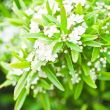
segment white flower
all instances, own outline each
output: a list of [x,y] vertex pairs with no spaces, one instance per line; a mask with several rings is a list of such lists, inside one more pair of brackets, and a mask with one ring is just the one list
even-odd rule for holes
[[42,71],[41,68],[38,70],[38,73],[39,77],[46,78],[47,78],[47,74],[46,76],[45,72]]
[[98,72],[99,71],[101,70],[101,65],[100,61],[98,61],[94,64],[96,65],[94,65]]
[[30,26],[30,33],[36,33],[40,32],[39,26],[37,22],[36,24],[36,22],[32,20]]
[[78,43],[81,37],[77,34],[79,33],[75,33],[74,31],[70,34],[69,35],[69,41],[74,42],[75,44],[79,44]]
[[84,6],[86,2],[86,0],[72,0],[74,4],[75,3],[77,6],[80,2],[82,6]]
[[54,54],[52,54],[53,48],[53,46],[56,44],[50,44],[44,41],[39,39],[40,40],[36,40],[34,47],[36,50],[36,55],[39,60],[44,61],[55,61],[56,57],[57,59],[57,54],[52,55]]
[[68,17],[67,21],[68,19],[68,29],[72,26],[76,24],[77,23],[81,23],[85,20],[83,19],[84,17],[85,16],[81,15],[76,14],[78,15],[72,14]]
[[31,83],[33,84],[37,84],[37,83],[39,79],[39,77],[35,77],[32,81]]
[[57,21],[60,23],[61,22],[61,18],[59,14],[57,17]]
[[60,9],[57,3],[55,3],[52,10],[53,14],[54,14],[58,11],[60,11]]
[[104,33],[109,34],[110,32],[108,30]]
[[26,60],[31,62],[33,59],[34,55],[33,51],[32,53],[30,53],[26,59]]
[[80,41],[78,41],[78,45],[82,45],[82,42]]
[[48,36],[48,37],[52,37],[54,34],[55,33],[59,33],[60,32],[55,25],[51,25],[53,26],[45,26],[44,29],[44,34]]
[[37,88],[33,90],[35,96],[39,93],[43,92],[43,88],[39,86]]
[[92,64],[90,61],[86,64],[89,66],[93,65]]
[[103,64],[104,66],[106,63],[106,58],[100,58],[100,60]]
[[76,23],[80,23],[84,21],[84,15],[77,15],[79,14],[75,15],[74,20]]
[[69,41],[70,41],[80,45],[83,43],[79,41],[81,38],[80,34],[81,35],[84,34],[86,29],[84,27],[80,26],[77,27],[73,29],[75,30],[71,31],[73,32],[69,34],[69,39],[68,37]]
[[31,69],[34,71],[39,70],[40,67],[45,65],[47,63],[44,61],[40,61],[43,59],[39,60],[37,57],[37,54],[34,59],[31,63]]
[[107,10],[110,10],[110,6],[106,6]]
[[76,74],[72,75],[72,76],[71,80],[73,84],[80,83],[78,82],[82,79],[79,77],[79,74]]
[[4,42],[9,42],[13,37],[19,33],[19,29],[13,26],[6,26],[8,27],[4,27],[3,31],[0,33],[0,37],[3,41]]
[[90,75],[93,80],[95,81],[97,78],[95,70],[95,68],[92,68],[90,71]]
[[67,0],[63,1],[64,6],[67,14],[70,14],[73,8],[74,8],[72,4],[71,0],[69,1],[65,1]]
[[23,71],[20,69],[14,69],[11,71],[9,71],[10,76],[11,75],[15,75],[19,76],[23,74]]
[[28,9],[24,12],[28,15],[31,15],[35,12],[30,8]]
[[74,20],[75,16],[76,15],[72,14],[68,17],[67,22],[68,20],[68,29],[72,28],[70,27],[73,26],[75,23],[75,18]]
[[106,48],[104,48],[100,50],[101,53],[106,52],[109,50]]
[[74,29],[74,33],[78,34],[79,35],[83,35],[85,33],[86,29],[82,26],[79,26]]
[[37,6],[33,9],[38,12],[34,15],[34,19],[35,17],[40,19],[40,17],[41,19],[43,14],[47,14],[47,12],[45,4],[43,5]]

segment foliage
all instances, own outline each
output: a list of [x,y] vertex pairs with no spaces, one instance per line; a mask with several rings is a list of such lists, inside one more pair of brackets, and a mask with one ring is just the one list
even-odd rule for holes
[[[5,82],[0,85],[0,88],[6,87],[12,85],[15,87],[14,92],[14,99],[16,102],[14,110],[19,110],[26,105],[26,97],[32,96],[35,98],[37,97],[38,102],[36,101],[38,108],[30,102],[30,106],[33,108],[26,108],[31,110],[40,109],[44,108],[44,110],[73,110],[72,104],[75,110],[85,110],[89,109],[98,110],[109,110],[110,106],[104,103],[110,100],[110,97],[108,81],[110,80],[110,67],[109,69],[110,61],[110,37],[109,39],[110,31],[110,16],[110,4],[108,0],[68,0],[29,0],[14,0],[12,10],[5,8],[4,5],[0,4],[0,9],[2,13],[2,17],[1,18],[5,17],[5,20],[0,19],[5,23],[1,23],[0,58],[0,66],[2,70],[5,74],[6,78]],[[4,34],[9,31],[9,34]],[[29,101],[29,97],[27,100]],[[41,102],[39,105],[39,101]]]

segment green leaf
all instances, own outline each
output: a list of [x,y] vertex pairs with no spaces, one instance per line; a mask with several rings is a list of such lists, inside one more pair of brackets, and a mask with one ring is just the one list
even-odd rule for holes
[[98,79],[103,80],[110,80],[110,72],[103,72],[103,71],[99,73]]
[[27,95],[27,92],[25,88],[21,91],[21,92],[16,102],[14,110],[20,110],[21,108],[22,107]]
[[83,104],[80,110],[87,110],[88,106],[87,104]]
[[79,54],[79,52],[72,50],[71,51],[72,60],[75,64],[78,60]]
[[57,42],[53,48],[52,54],[53,52],[53,54],[57,53],[61,50],[63,46],[63,42],[58,42],[58,44]]
[[11,18],[7,20],[13,25],[18,26],[23,26],[23,21],[19,19],[15,18]]
[[61,3],[62,3],[62,0],[55,0],[56,2]]
[[64,91],[64,88],[63,87],[57,78],[54,74],[50,69],[49,67],[42,67],[42,70],[46,73],[48,78],[59,90]]
[[44,109],[45,110],[51,110],[50,105],[48,94],[44,93],[46,94],[41,94],[40,96],[40,100],[42,105]]
[[79,3],[76,8],[75,10],[76,14],[80,14],[79,15],[83,14],[83,8],[81,4],[82,3]]
[[75,100],[76,99],[78,99],[82,91],[83,87],[83,82],[81,81],[76,85],[74,95]]
[[85,75],[89,75],[90,71],[90,69],[86,64],[82,64],[82,69]]
[[110,21],[110,16],[106,17],[100,24],[100,28],[101,27],[105,26],[106,23]]
[[11,17],[11,15],[9,11],[5,5],[0,2],[0,10],[5,17]]
[[105,100],[110,101],[110,92],[108,92],[110,91],[106,92],[102,94],[102,98]]
[[0,89],[4,87],[6,87],[12,84],[13,83],[9,80],[7,80],[0,85]]
[[26,61],[21,62],[12,63],[9,65],[13,68],[19,68],[17,69],[21,68],[21,69],[30,67],[31,63]]
[[110,63],[110,55],[107,53],[103,53],[103,54],[106,58],[107,62]]
[[71,42],[66,42],[66,45],[73,50],[77,51],[78,52],[82,52],[82,51],[78,45]]
[[18,54],[18,53],[13,51],[12,54],[14,57],[21,61],[24,61],[25,59],[20,57]]
[[94,41],[89,41],[84,43],[87,44],[85,45],[92,47],[101,47],[102,45],[102,43]]
[[50,15],[43,15],[43,20],[44,18],[47,22],[51,23],[55,23],[58,27],[59,25],[59,23],[56,18]]
[[[8,63],[0,61],[0,67],[1,69],[5,74],[9,73],[7,72],[11,70],[11,69]],[[3,69],[4,70],[2,70],[2,69]]]
[[92,41],[98,38],[98,36],[96,35],[85,34],[81,36],[81,41],[84,42],[88,41]]
[[35,2],[34,0],[35,6],[37,5],[41,5],[46,1],[44,0],[36,0]]
[[88,26],[93,26],[91,25],[95,24],[96,20],[96,15],[95,17],[96,13],[94,11],[92,12],[88,12],[90,13],[86,14],[85,19],[85,21]]
[[98,48],[94,47],[93,49],[91,61],[94,62],[98,57],[99,56],[100,48]]
[[27,81],[28,72],[27,72],[23,73],[23,74],[20,78],[14,90],[14,100],[16,100],[19,96],[23,89],[24,87],[25,89],[26,79]]
[[45,80],[41,79],[39,82],[39,85],[43,87],[44,89],[49,90],[50,88],[50,84],[48,84]]
[[20,5],[22,9],[22,10],[27,8],[24,1],[23,0],[19,0]]
[[105,106],[101,104],[96,102],[95,104],[94,102],[93,108],[94,106],[94,110],[107,110],[109,109]]
[[62,3],[60,3],[60,8],[61,20],[61,29],[66,35],[68,31],[67,30],[67,18],[65,9]]
[[47,0],[46,5],[47,10],[49,15],[52,15],[52,11],[50,7],[50,5],[48,1],[49,0]]
[[20,0],[14,0],[14,2],[19,10],[20,8],[21,10],[21,7],[19,1]]
[[26,34],[23,34],[22,37],[31,38],[35,38],[36,39],[40,37],[44,37],[45,35],[42,33],[30,33]]
[[102,38],[102,39],[109,44],[110,44],[110,36],[109,35],[105,35],[100,37]]
[[68,68],[70,72],[69,72],[71,75],[75,73],[72,61],[71,57],[69,53],[66,53],[65,56]]
[[82,78],[88,86],[92,87],[93,88],[97,88],[96,83],[95,85],[94,79],[93,81],[90,75],[84,75],[83,73]]

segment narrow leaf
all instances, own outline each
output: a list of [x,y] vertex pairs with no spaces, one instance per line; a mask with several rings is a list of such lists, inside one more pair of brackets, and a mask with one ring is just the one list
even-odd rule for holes
[[95,41],[89,41],[84,43],[87,44],[85,45],[92,47],[101,47],[102,45],[103,44]]
[[5,82],[0,85],[0,89],[4,87],[6,87],[12,84],[12,82],[8,80],[5,81]]
[[53,54],[57,53],[61,50],[63,46],[63,42],[60,42],[56,43],[53,49],[53,53],[52,51]]
[[79,3],[76,8],[75,10],[76,14],[80,14],[79,15],[83,14],[83,8],[81,4],[82,3]]
[[67,33],[67,18],[65,9],[62,3],[60,3],[60,8],[61,20],[61,29],[66,35]]
[[71,57],[69,53],[66,53],[65,56],[68,68],[70,72],[69,72],[71,75],[75,73],[72,61]]
[[76,99],[78,99],[82,91],[83,87],[83,82],[81,81],[76,85],[74,95],[75,100]]
[[71,42],[66,42],[66,45],[73,50],[77,51],[78,52],[82,52],[82,51],[78,45]]
[[55,23],[58,27],[59,25],[59,23],[56,18],[50,15],[43,15],[43,20],[44,18],[47,22],[51,23]]
[[104,81],[109,80],[110,80],[110,72],[100,72],[100,76],[99,74],[98,79],[102,80],[106,80]]
[[27,72],[23,73],[23,74],[20,78],[14,90],[14,100],[16,100],[19,96],[21,92],[25,86],[26,82],[26,77],[27,79],[28,72]]
[[10,66],[13,68],[22,68],[20,69],[25,68],[26,68],[30,67],[31,63],[26,61],[22,62],[11,63]]
[[20,0],[14,0],[14,2],[16,5],[19,10],[21,7],[19,1]]
[[99,56],[100,48],[98,48],[94,47],[93,49],[91,61],[94,62],[98,57]]
[[23,21],[19,19],[15,18],[11,18],[7,20],[12,24],[16,26],[23,26]]
[[94,103],[93,108],[94,106],[94,110],[108,110],[108,108],[100,103],[96,103],[98,102]]
[[99,37],[95,35],[85,34],[81,36],[81,41],[83,42],[90,41],[94,40],[98,38]]
[[82,77],[86,84],[91,87],[93,88],[97,88],[96,83],[95,85],[94,79],[93,81],[90,75],[84,75],[83,73]]
[[49,15],[52,15],[52,11],[50,7],[49,1],[47,0],[46,5],[47,10]]
[[23,89],[20,94],[16,102],[14,110],[20,110],[21,108],[22,107],[27,95],[27,93],[26,89]]
[[50,108],[50,104],[48,94],[44,93],[46,94],[41,94],[40,96],[40,100],[42,104],[42,105],[44,108],[44,110],[52,110]]
[[39,82],[39,85],[45,89],[48,90],[50,89],[50,84],[44,80],[42,78]]
[[71,51],[72,60],[75,64],[78,60],[79,54],[79,52],[72,50]]
[[89,75],[90,71],[90,69],[86,64],[82,64],[82,69],[85,75]]
[[46,73],[48,78],[59,90],[64,91],[64,88],[63,87],[57,78],[51,70],[47,67],[42,67],[42,70]]

